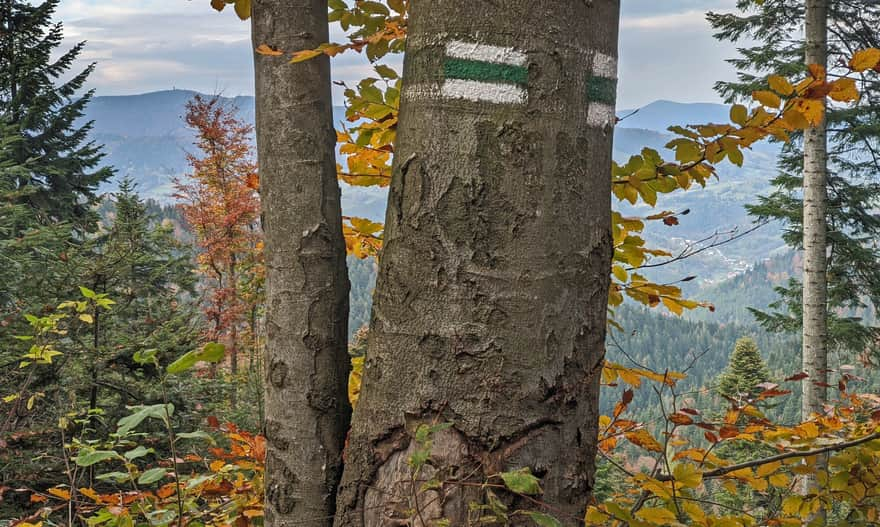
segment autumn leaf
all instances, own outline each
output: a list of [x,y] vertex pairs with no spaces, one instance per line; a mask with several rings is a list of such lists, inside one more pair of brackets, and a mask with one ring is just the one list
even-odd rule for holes
[[290,62],[295,63],[303,62],[323,54],[323,51],[319,49],[314,49],[310,50],[304,50],[298,51],[293,53]]
[[794,91],[794,86],[791,85],[788,80],[781,76],[777,75],[773,75],[768,78],[769,85],[772,90],[783,96],[787,96],[791,95]]
[[646,429],[640,429],[632,432],[628,432],[624,435],[631,443],[646,450],[654,452],[663,452],[663,447]]
[[862,72],[876,67],[880,62],[880,49],[870,48],[869,49],[861,50],[854,53],[849,63],[851,69],[857,72]]
[[234,8],[237,15],[241,20],[246,20],[250,18],[251,10],[251,0],[235,0]]
[[284,52],[273,48],[265,44],[260,44],[255,50],[258,54],[269,56],[280,56],[284,54]]
[[777,94],[770,91],[755,91],[752,95],[755,100],[759,102],[766,107],[775,108],[779,108],[782,103],[781,98]]

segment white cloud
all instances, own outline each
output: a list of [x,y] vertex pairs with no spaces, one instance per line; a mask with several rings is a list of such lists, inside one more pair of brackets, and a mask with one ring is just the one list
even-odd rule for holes
[[[253,94],[252,55],[248,23],[239,20],[229,8],[221,14],[213,10],[207,0],[64,0],[60,6],[58,16],[64,23],[68,45],[81,40],[88,41],[80,63],[99,62],[90,84],[100,94],[130,94],[177,87],[209,92],[220,91],[227,95]],[[662,98],[683,101],[717,101],[711,85],[719,78],[731,78],[733,71],[723,60],[736,54],[732,46],[715,41],[704,17],[705,10],[730,10],[736,0],[623,0],[620,40],[620,107],[634,107]],[[363,55],[347,53],[333,60],[333,79],[353,82],[372,71]],[[330,36],[332,40],[344,40],[337,27]],[[334,86],[334,94],[340,101],[341,88]],[[400,60],[390,59],[397,66]]]

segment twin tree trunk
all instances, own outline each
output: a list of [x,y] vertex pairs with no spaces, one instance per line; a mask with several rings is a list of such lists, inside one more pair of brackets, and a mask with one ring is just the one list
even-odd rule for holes
[[[822,412],[822,405],[827,401],[827,354],[828,348],[827,311],[827,230],[826,221],[827,199],[827,133],[825,120],[820,125],[806,130],[804,134],[804,162],[803,185],[804,189],[803,234],[804,261],[803,280],[803,347],[802,352],[803,370],[810,375],[803,382],[802,417],[807,420],[812,412]],[[807,0],[805,19],[805,59],[807,64],[827,65],[827,0]]]
[[[267,470],[266,520],[268,525],[326,526],[331,523],[335,508],[334,495],[342,470],[342,450],[350,416],[346,387],[349,361],[346,348],[349,281],[347,277],[341,224],[340,193],[336,179],[329,60],[326,56],[291,66],[286,60],[255,54],[257,139],[266,250],[267,288],[266,402]],[[327,0],[254,0],[252,6],[252,37],[255,48],[261,44],[288,51],[312,48],[328,41]]]
[[[610,228],[610,171],[614,114],[619,0],[510,0],[500,3],[469,0],[422,0],[413,2],[408,31],[401,110],[381,263],[375,295],[363,386],[352,427],[337,510],[336,526],[425,525],[444,517],[453,525],[468,525],[468,503],[486,501],[481,484],[503,471],[527,467],[541,479],[547,509],[567,525],[581,519],[593,482],[600,373],[602,369],[612,242]],[[452,426],[432,435],[430,444],[413,440],[418,426],[450,422]],[[423,448],[431,448],[432,459],[415,475],[407,459]],[[497,490],[510,508],[539,509],[532,503]],[[444,484],[422,492],[422,482],[435,478]],[[277,22],[287,24],[298,19],[291,16]]]

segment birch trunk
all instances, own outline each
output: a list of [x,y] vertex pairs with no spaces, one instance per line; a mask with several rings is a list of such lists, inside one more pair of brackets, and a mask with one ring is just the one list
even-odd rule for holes
[[[803,347],[802,352],[803,370],[810,375],[803,382],[802,418],[807,420],[812,412],[822,412],[822,405],[827,401],[827,354],[828,342],[827,319],[827,229],[826,220],[827,198],[827,148],[826,125],[824,121],[819,125],[804,132],[804,194],[803,229],[804,233],[803,310]],[[805,19],[805,58],[807,64],[827,65],[827,0],[807,0]]]

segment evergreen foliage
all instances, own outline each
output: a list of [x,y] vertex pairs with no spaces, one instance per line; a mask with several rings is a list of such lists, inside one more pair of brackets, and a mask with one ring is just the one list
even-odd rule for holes
[[[830,105],[827,115],[829,133],[828,226],[829,251],[828,270],[829,335],[834,346],[857,353],[872,349],[880,328],[866,323],[860,313],[880,303],[880,250],[876,243],[880,233],[880,217],[874,211],[880,192],[880,157],[880,84],[875,75],[863,75],[860,80],[862,96],[859,102],[845,107]],[[739,48],[741,56],[728,61],[738,70],[738,81],[716,83],[716,90],[729,101],[750,99],[752,91],[766,89],[768,75],[796,75],[803,71],[803,39],[790,36],[802,34],[805,2],[786,0],[738,0],[739,13],[709,13],[708,18],[719,39],[745,44]],[[772,180],[775,190],[747,208],[757,220],[780,220],[784,226],[783,238],[789,246],[800,250],[803,237],[802,212],[802,134],[795,133],[792,142],[784,145],[779,161],[779,174]],[[829,66],[845,64],[855,50],[878,45],[876,29],[880,23],[880,6],[875,2],[859,0],[852,2],[833,2],[829,12]],[[752,310],[759,322],[771,331],[799,332],[801,328],[801,281],[792,279],[776,288],[779,298],[768,311]]]
[[755,341],[749,337],[744,337],[737,340],[728,365],[724,372],[717,378],[716,389],[718,393],[729,399],[745,401],[754,398],[764,389],[758,386],[768,381],[770,376],[767,366],[762,357]]
[[94,64],[69,77],[69,71],[82,51],[85,43],[76,44],[56,57],[63,39],[62,24],[51,20],[60,0],[47,0],[37,5],[17,0],[3,0],[0,4],[0,114],[13,128],[4,129],[4,133],[13,133],[21,139],[10,145],[9,156],[24,169],[3,175],[12,179],[4,184],[19,192],[19,197],[38,210],[42,223],[70,221],[87,228],[91,207],[95,203],[97,187],[112,175],[112,169],[99,166],[102,155],[100,147],[86,137],[92,124],[76,124],[93,95],[91,91],[82,92],[85,82],[93,70]]

